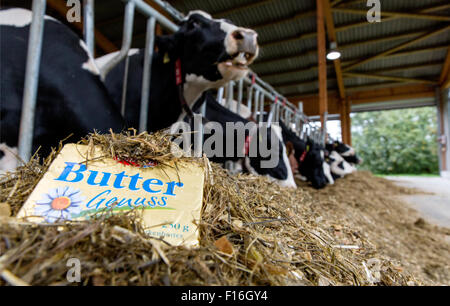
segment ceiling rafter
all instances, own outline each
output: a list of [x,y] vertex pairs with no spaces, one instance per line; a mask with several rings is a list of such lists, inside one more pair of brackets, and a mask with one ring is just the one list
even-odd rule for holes
[[[349,43],[344,45],[340,45],[339,48],[342,50],[348,48],[375,43],[383,42],[393,40],[397,40],[406,38],[411,37],[418,37],[429,32],[425,30],[418,31],[403,33],[396,35],[381,37],[376,38],[363,41],[357,41]],[[309,52],[315,52],[317,48],[313,48],[303,52],[302,54],[296,54],[284,57],[280,57],[257,61],[255,64],[261,64],[270,62],[275,61],[291,59],[296,58],[302,55],[309,54]]]
[[[325,22],[327,29],[328,41],[336,43],[336,47],[338,47],[338,43],[334,25],[333,16],[331,10],[331,6],[329,0],[324,0],[324,12]],[[346,96],[345,91],[345,87],[342,74],[341,63],[340,58],[333,61],[336,77],[338,82],[339,94],[341,99],[344,99]]]
[[[382,10],[381,13],[382,17],[384,15],[390,17],[406,18],[421,19],[426,19],[430,20],[450,22],[450,17],[448,16],[436,15],[415,13],[393,12],[389,12]],[[332,8],[333,12],[353,14],[362,15],[366,16],[367,15],[367,11],[366,10],[362,10],[345,8]]]
[[405,48],[436,35],[446,31],[450,29],[450,26],[446,26],[446,27],[436,30],[430,32],[417,38],[411,40],[405,43],[403,43],[393,48],[391,48],[380,53],[363,60],[351,65],[344,67],[343,70],[345,72],[364,64],[377,58],[386,56],[387,55],[394,53]]
[[[367,90],[386,89],[405,86],[405,83],[397,82],[384,82],[382,83],[372,83],[350,87],[346,87],[346,91],[350,94],[350,93],[355,92]],[[308,91],[310,92],[305,92],[300,95],[297,93],[285,94],[286,98],[290,100],[296,101],[301,101],[301,97],[312,96],[316,96],[317,91]],[[423,84],[409,84],[409,86],[429,86],[431,89],[434,86]],[[330,94],[338,92],[334,89],[330,89],[329,92]]]
[[[305,39],[311,38],[316,36],[316,31],[313,32],[305,33],[297,35],[293,37],[281,39],[281,40],[270,41],[260,44],[262,48],[267,47],[274,45],[282,44],[300,40]],[[342,32],[353,28],[357,28],[363,26],[367,26],[367,21],[362,21],[364,22],[359,22],[346,24],[335,27],[336,33]],[[450,8],[450,4],[434,6],[418,10],[416,13],[420,14],[421,13],[428,13]],[[400,17],[388,17],[383,20],[383,22],[391,21],[400,19]]]
[[[424,68],[441,66],[443,64],[440,62],[433,62],[431,63],[416,65],[409,65],[398,67],[377,69],[363,72],[357,72],[353,73],[349,72],[347,73],[343,73],[343,78],[346,79],[350,78],[359,77],[366,78],[368,74],[370,78],[377,78],[384,79],[382,78],[393,80],[394,77],[400,81],[401,77],[386,75],[376,75],[379,73],[389,73],[410,70],[415,70]],[[317,82],[316,78],[311,79],[299,82],[297,81],[281,83],[272,82],[271,84],[275,87],[293,86],[297,84],[299,85],[312,84]],[[426,80],[424,81],[429,81],[428,83],[432,84],[436,84],[438,82]],[[333,81],[337,81],[337,79],[328,79]],[[404,81],[408,78],[404,78]]]
[[[450,48],[449,46],[447,53],[446,58],[444,62],[440,76],[439,81],[441,85],[445,83],[446,80],[450,79]],[[445,89],[445,86],[444,87]]]
[[[426,68],[433,67],[441,66],[443,62],[437,61],[429,63],[416,65],[416,64],[412,65],[408,65],[400,66],[389,68],[383,68],[372,70],[365,71],[365,72],[372,73],[380,73],[395,72],[409,70],[414,70]],[[310,72],[314,71],[313,66],[310,67],[305,69],[304,70],[299,72],[305,72],[309,71]],[[258,75],[261,77],[266,78],[266,77],[262,75]],[[276,83],[273,83],[274,86],[277,86]],[[331,63],[328,68],[332,67]],[[278,74],[277,76],[281,75],[282,74]]]
[[344,74],[345,78],[371,78],[385,80],[389,80],[401,82],[412,83],[420,83],[436,85],[439,82],[425,79],[413,78],[400,77],[383,75],[377,74],[361,73],[347,72],[342,73]]
[[[418,49],[407,51],[391,54],[384,57],[385,58],[402,57],[414,54],[421,53],[432,52],[445,49],[449,47],[446,45],[440,45],[442,46],[429,47],[431,48]],[[258,74],[260,77],[265,78],[286,75],[304,72],[313,71],[317,70],[316,64],[305,68],[294,69],[287,71],[271,73],[262,74]],[[358,62],[358,59],[354,59],[350,60],[341,62],[342,65],[349,65]],[[333,67],[329,63],[329,68]],[[433,63],[429,65],[434,65]]]

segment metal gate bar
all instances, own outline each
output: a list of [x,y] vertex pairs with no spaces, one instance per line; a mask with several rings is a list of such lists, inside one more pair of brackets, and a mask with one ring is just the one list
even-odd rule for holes
[[[34,121],[42,46],[46,0],[33,0],[32,9],[32,17],[28,45],[26,71],[24,86],[23,103],[19,134],[19,156],[24,162],[28,161],[31,155],[34,126]],[[102,67],[99,75],[104,80],[109,71],[124,59],[128,54],[131,45],[135,10],[147,17],[147,31],[142,90],[139,130],[142,131],[146,129],[148,117],[148,103],[150,93],[151,65],[154,46],[155,27],[156,21],[165,28],[173,32],[178,30],[178,26],[142,0],[121,0],[126,3],[125,9],[124,26],[121,49],[118,54]],[[237,111],[239,112],[243,97],[244,84],[247,84],[247,105],[251,110],[253,106],[255,116],[259,112],[262,121],[264,110],[264,104],[265,98],[273,101],[277,98],[285,101],[285,105],[281,105],[279,100],[273,111],[275,115],[270,117],[279,120],[283,115],[288,122],[292,122],[292,117],[298,112],[301,124],[295,124],[295,129],[298,134],[302,133],[304,127],[309,126],[308,135],[313,135],[308,118],[304,113],[300,104],[298,108],[281,95],[269,84],[260,79],[257,75],[251,72],[254,83],[248,76],[238,83],[238,102]],[[84,37],[88,50],[93,55],[95,50],[94,11],[94,0],[84,0]],[[164,0],[153,0],[179,22],[185,17]],[[323,133],[319,132],[316,137],[318,142],[324,141]],[[223,89],[218,92],[218,101],[222,104]],[[227,98],[229,102],[233,98]],[[256,104],[252,105],[253,99]]]
[[46,0],[33,0],[32,7],[32,20],[31,24],[28,44],[26,70],[25,76],[23,100],[19,133],[18,150],[19,156],[23,162],[27,163],[31,156],[34,128],[35,110],[36,106],[40,64],[42,52],[42,48],[44,27],[44,20],[46,5]]

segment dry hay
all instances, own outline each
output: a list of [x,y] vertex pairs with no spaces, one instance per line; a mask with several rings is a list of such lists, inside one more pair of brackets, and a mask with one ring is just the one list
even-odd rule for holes
[[363,237],[377,248],[378,252],[388,257],[400,271],[405,271],[414,275],[425,283],[431,285],[450,284],[450,244],[448,240],[450,229],[440,227],[428,224],[417,212],[402,201],[398,196],[408,194],[415,194],[419,191],[395,185],[388,180],[374,176],[368,172],[358,172],[336,182],[336,184],[319,191],[314,190],[306,186],[302,186],[313,198],[313,204],[309,206],[309,211],[320,214],[330,230],[330,235],[344,243],[350,243],[355,232]]
[[[10,217],[0,217],[0,284],[22,284],[45,285],[66,284],[67,259],[78,258],[81,263],[81,284],[90,285],[366,285],[410,285],[423,283],[406,273],[400,271],[397,263],[393,264],[387,256],[380,254],[374,244],[367,239],[370,235],[361,229],[353,230],[345,225],[347,240],[338,238],[330,225],[336,220],[329,205],[335,205],[335,193],[343,183],[320,193],[304,188],[295,190],[282,188],[264,178],[248,175],[233,176],[213,163],[204,188],[204,203],[200,231],[200,247],[196,249],[170,246],[160,240],[146,236],[133,212],[113,216],[99,215],[95,220],[47,225],[32,224]],[[95,134],[84,140],[85,143],[102,145],[105,153],[111,156],[137,153],[150,159],[177,158],[169,154],[166,147],[156,149],[152,144],[167,145],[162,134],[150,135],[110,135],[104,136]],[[0,204],[10,207],[14,216],[54,157],[55,152],[41,165],[34,160],[17,171],[0,179]],[[350,177],[349,181],[370,177],[366,174]],[[316,196],[328,198],[319,204]],[[324,215],[318,207],[325,207]]]

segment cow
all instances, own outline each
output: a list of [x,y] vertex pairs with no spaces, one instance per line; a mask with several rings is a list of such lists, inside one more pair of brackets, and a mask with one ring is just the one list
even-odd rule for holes
[[[205,131],[203,144],[211,143],[216,139],[221,138],[220,142],[223,144],[222,151],[218,152],[215,148],[215,155],[207,157],[212,161],[223,165],[227,162],[234,162],[239,164],[245,172],[264,176],[284,187],[297,188],[295,182],[291,167],[286,153],[286,149],[282,142],[281,129],[275,125],[268,127],[263,127],[259,126],[254,122],[242,117],[218,103],[211,91],[207,91],[203,95],[195,104],[193,110],[198,113],[203,103],[206,103],[205,114],[205,123],[204,127]],[[269,158],[261,152],[261,146],[263,145],[261,135],[268,141],[267,149],[271,151]],[[270,159],[277,161],[276,165],[272,167],[264,167],[262,163]],[[226,127],[230,123],[235,124],[235,130],[229,131]],[[213,123],[221,125],[219,130],[213,129]],[[182,119],[188,123],[187,115]],[[272,145],[272,139],[276,142]]]
[[[237,81],[246,76],[249,71],[248,66],[257,58],[259,51],[256,31],[236,26],[226,19],[214,19],[208,14],[202,11],[191,11],[180,24],[179,30],[175,34],[155,37],[155,41],[158,51],[154,53],[152,63],[147,131],[154,131],[164,129],[182,118],[183,108],[179,95],[180,85],[186,104],[191,108],[206,90],[221,87],[230,81]],[[142,74],[145,52],[140,49],[132,49],[128,55],[128,70],[126,96],[125,119],[129,127],[139,128],[141,101]],[[121,104],[126,61],[122,61],[109,72],[105,79],[105,84],[118,108]],[[112,53],[96,59],[98,67],[103,68],[106,62],[118,53]],[[176,75],[177,65],[181,68],[183,84],[177,85]]]
[[[125,125],[119,110],[113,102],[106,88],[99,77],[99,72],[83,41],[71,30],[65,25],[49,16],[45,16],[42,54],[40,67],[32,149],[34,153],[40,146],[39,156],[46,156],[50,151],[52,147],[56,147],[59,141],[71,136],[69,140],[77,141],[95,129],[100,132],[107,132],[111,129],[115,132],[121,132]],[[4,146],[1,150],[9,160],[0,160],[1,168],[11,170],[17,166],[17,160],[10,155],[17,151],[24,85],[27,57],[28,39],[32,14],[30,10],[19,8],[1,8],[0,13],[0,65],[1,69],[0,78],[0,143]]]
[[239,113],[238,110],[238,101],[231,99],[233,100],[230,100],[228,106],[226,99],[223,99],[222,101],[222,105],[226,105],[227,108],[233,112],[238,114],[242,117],[248,119],[249,119],[254,115],[247,105],[243,103],[242,102],[239,108]]
[[350,174],[355,171],[356,171],[356,168],[349,164],[338,152],[333,150],[333,151],[329,152],[329,154],[326,158],[327,161],[330,165],[331,173],[334,179],[338,179]]
[[4,174],[4,173],[9,171],[13,171],[17,168],[18,164],[18,152],[17,148],[12,148],[8,147],[5,143],[1,143],[0,146],[0,174]]
[[324,159],[325,158],[323,149],[319,145],[314,143],[310,138],[306,142],[301,139],[280,120],[278,125],[281,127],[283,140],[287,146],[292,148],[298,168],[298,172],[309,181],[310,181],[313,187],[317,189],[324,188],[328,183],[331,184],[334,182],[331,176],[329,168]]
[[351,164],[352,165],[357,165],[362,163],[362,161],[357,155],[353,147],[338,141],[335,141],[326,145],[326,149],[330,152],[335,151],[343,157],[345,161]]

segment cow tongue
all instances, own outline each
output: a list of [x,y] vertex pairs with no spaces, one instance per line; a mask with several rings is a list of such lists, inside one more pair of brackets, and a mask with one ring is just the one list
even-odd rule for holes
[[245,57],[245,53],[243,52],[241,52],[240,54],[233,59],[226,62],[225,64],[228,66],[235,66],[241,68],[247,68],[247,61]]

